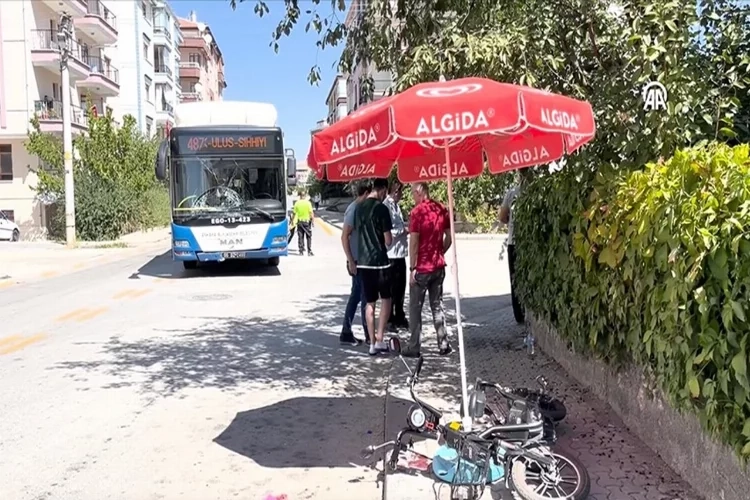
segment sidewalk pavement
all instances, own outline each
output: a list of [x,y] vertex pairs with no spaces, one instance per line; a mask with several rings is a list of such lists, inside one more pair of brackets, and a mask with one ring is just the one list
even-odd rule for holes
[[[565,402],[568,410],[568,417],[558,428],[558,441],[555,447],[580,459],[587,468],[591,477],[591,500],[700,500],[699,496],[647,446],[631,434],[611,409],[571,377],[552,359],[539,350],[532,356],[522,347],[524,327],[515,323],[512,312],[507,263],[498,259],[499,242],[488,240],[457,241],[462,313],[469,385],[476,377],[513,386],[536,387],[535,379],[539,374],[546,377],[554,394]],[[438,356],[435,336],[428,308],[424,308],[423,353],[425,360],[418,392],[429,402],[448,413],[457,414],[460,394],[458,351],[446,358]],[[429,475],[413,471],[386,474],[384,499],[391,500],[449,499],[449,487],[439,488]],[[391,367],[386,402],[386,429],[393,434],[384,436],[386,440],[395,439],[396,430],[405,426],[406,410],[410,407],[406,368],[397,360]],[[445,284],[445,306],[451,331],[451,343],[457,348],[452,276],[449,272]],[[434,443],[415,443],[415,450],[431,457],[435,447]],[[506,499],[508,493],[487,488],[484,499]],[[449,271],[453,270],[455,263],[448,261]],[[401,335],[403,345],[407,335],[404,331]]]
[[62,244],[50,241],[9,243],[0,245],[0,289],[23,283],[45,279],[71,273],[138,254],[156,248],[169,246],[170,233],[168,228],[159,228],[147,231],[140,231],[128,234],[116,241],[90,242],[80,242],[76,248],[68,248]]

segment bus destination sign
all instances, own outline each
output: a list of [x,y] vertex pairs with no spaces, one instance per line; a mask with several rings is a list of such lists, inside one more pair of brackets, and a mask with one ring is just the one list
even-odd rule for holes
[[217,154],[221,153],[234,154],[244,153],[267,154],[282,154],[281,142],[277,133],[272,132],[254,133],[246,133],[239,132],[235,133],[207,134],[188,134],[177,136],[178,148],[181,155]]

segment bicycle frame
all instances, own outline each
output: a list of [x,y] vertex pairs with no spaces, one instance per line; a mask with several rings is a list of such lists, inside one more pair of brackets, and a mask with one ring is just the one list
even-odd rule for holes
[[[542,446],[543,424],[541,418],[525,424],[509,424],[493,426],[476,433],[469,435],[474,439],[482,440],[488,442],[497,442],[506,452],[506,461],[516,455],[534,454],[533,459],[544,465],[552,465],[553,461],[541,454],[531,451],[531,448]],[[387,442],[375,447],[368,447],[367,453],[372,454],[379,450],[393,446],[388,464],[392,469],[396,468],[400,452],[405,449],[404,440],[407,436],[418,436],[438,440],[450,432],[459,432],[446,429],[444,424],[435,425],[434,429],[421,428],[413,426],[412,416],[417,409],[413,406],[409,411],[409,427],[402,429],[398,434],[395,440]],[[443,418],[443,413],[422,399],[416,394],[415,389],[425,359],[420,356],[413,372],[402,356],[400,357],[410,374],[409,388],[410,394],[418,409],[425,414],[424,422],[438,422]],[[509,432],[526,432],[536,437],[529,439],[524,439],[522,445],[513,444],[509,441],[502,440],[497,437]],[[494,388],[505,397],[514,400],[522,400],[500,385],[483,382],[478,380],[477,384]]]

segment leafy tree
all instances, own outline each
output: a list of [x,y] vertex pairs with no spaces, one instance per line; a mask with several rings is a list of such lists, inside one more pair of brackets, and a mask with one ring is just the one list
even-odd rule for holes
[[[122,232],[163,225],[169,222],[169,199],[166,189],[156,180],[153,168],[157,146],[156,141],[145,137],[138,131],[135,120],[131,115],[125,116],[121,128],[115,123],[111,111],[101,116],[88,115],[89,132],[74,137],[73,145],[77,153],[74,158],[74,173],[76,181],[76,223],[80,238],[85,240],[117,238]],[[40,168],[34,170],[38,177],[37,192],[51,200],[64,200],[64,171],[61,139],[55,135],[41,132],[38,119],[34,118],[31,122],[32,129],[26,142],[27,150],[40,158]],[[60,236],[62,232],[64,210],[58,209],[52,219],[51,236]]]
[[[591,102],[596,114],[597,138],[591,145],[567,160],[565,172],[573,182],[587,184],[598,168],[630,168],[673,153],[675,149],[709,138],[743,142],[750,138],[747,125],[750,109],[747,89],[749,29],[747,15],[737,0],[704,0],[696,2],[634,0],[620,4],[593,0],[563,0],[554,3],[541,0],[472,0],[468,8],[465,0],[371,0],[351,28],[343,25],[345,5],[342,0],[313,0],[313,9],[303,11],[297,0],[284,0],[285,15],[271,35],[271,46],[279,51],[281,40],[301,23],[319,34],[318,46],[322,49],[345,44],[338,70],[348,72],[358,63],[374,65],[377,69],[394,71],[397,90],[440,77],[486,76],[498,80],[544,88]],[[640,93],[645,83],[655,80],[663,83],[670,93],[666,112],[644,112]],[[256,1],[254,12],[261,17],[282,4]],[[320,79],[320,67],[313,66],[308,79],[315,85]],[[238,7],[244,0],[230,0],[232,7]],[[487,199],[499,193],[483,193]],[[490,190],[500,187],[485,183]],[[485,181],[472,181],[476,187]]]

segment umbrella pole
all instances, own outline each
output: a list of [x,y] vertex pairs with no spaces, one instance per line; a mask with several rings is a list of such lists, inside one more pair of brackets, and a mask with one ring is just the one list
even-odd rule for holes
[[469,403],[468,398],[467,375],[464,344],[461,308],[461,301],[459,289],[459,283],[456,238],[454,216],[454,203],[450,156],[450,148],[446,142],[444,148],[447,179],[448,206],[450,222],[450,231],[452,243],[451,250],[454,264],[452,270],[456,318],[457,322],[457,331],[459,351],[461,387],[463,410],[464,416],[462,420],[463,428],[466,432],[471,430],[472,420],[469,414],[468,407]]

